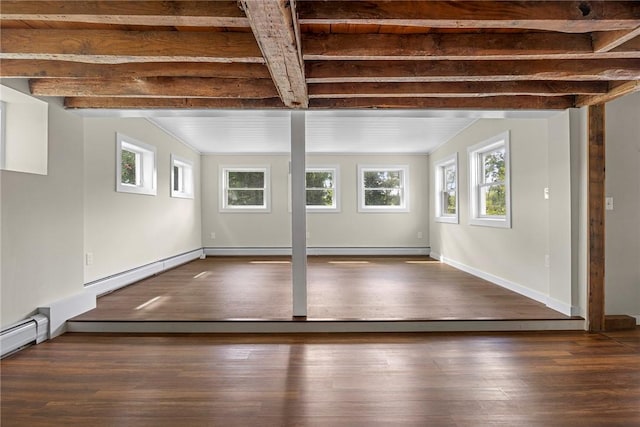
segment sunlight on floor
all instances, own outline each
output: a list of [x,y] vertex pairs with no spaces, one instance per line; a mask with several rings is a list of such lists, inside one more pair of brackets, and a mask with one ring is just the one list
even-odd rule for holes
[[281,261],[273,260],[269,260],[267,261],[249,261],[249,263],[254,264],[289,264],[292,262],[288,261]]
[[328,261],[329,264],[368,264],[371,262],[367,261]]
[[193,277],[195,279],[201,278],[206,276],[210,273],[206,271],[205,271],[203,272],[202,272],[198,274]]
[[409,260],[404,262],[407,264],[425,264],[438,263],[441,261],[433,260],[422,260],[418,261],[414,260]]
[[147,307],[152,304],[156,302],[162,298],[161,296],[157,296],[140,305],[135,308],[135,310],[140,310]]

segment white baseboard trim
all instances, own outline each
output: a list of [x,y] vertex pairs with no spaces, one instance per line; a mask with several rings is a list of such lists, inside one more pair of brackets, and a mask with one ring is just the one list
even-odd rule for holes
[[441,261],[458,269],[517,293],[524,296],[544,304],[550,308],[570,317],[575,308],[570,305],[566,304],[554,299],[543,293],[535,290],[530,289],[519,284],[472,267],[446,257],[440,256]]
[[436,252],[430,251],[429,257],[430,256],[432,258],[442,262],[442,256],[441,254]]
[[203,250],[206,256],[291,256],[291,247],[245,247],[241,248],[225,247],[205,247]]
[[49,334],[48,319],[44,314],[37,314],[27,319],[8,326],[0,332],[0,359],[22,349],[26,346],[33,344],[38,344],[48,339]]
[[203,252],[201,248],[186,253],[155,262],[101,279],[85,284],[85,292],[92,294],[97,297],[151,276],[162,272],[193,260],[200,258]]
[[636,325],[639,326],[640,326],[640,314],[636,315],[630,315],[636,319]]
[[66,321],[76,316],[96,307],[96,296],[89,293],[84,292],[54,302],[47,306],[39,307],[38,311],[49,318],[49,338],[51,339],[66,332]]
[[[428,256],[430,253],[430,248],[426,247],[307,247],[307,255],[316,256],[418,256]],[[287,256],[291,255],[291,247],[269,248],[249,248],[207,247],[203,249],[206,256]]]
[[563,302],[551,297],[547,297],[547,299],[545,303],[548,307],[552,309],[568,316],[578,316],[579,311],[579,307],[573,306],[570,304]]

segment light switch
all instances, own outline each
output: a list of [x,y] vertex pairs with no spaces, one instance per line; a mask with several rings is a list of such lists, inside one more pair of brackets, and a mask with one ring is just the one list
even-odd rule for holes
[[605,200],[605,209],[610,211],[614,210],[614,206],[613,197],[606,197]]

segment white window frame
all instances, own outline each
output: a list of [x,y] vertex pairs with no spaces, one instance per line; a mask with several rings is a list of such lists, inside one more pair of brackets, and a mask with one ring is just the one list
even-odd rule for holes
[[[266,213],[270,212],[271,206],[271,189],[270,166],[220,166],[220,176],[219,181],[220,183],[219,212],[252,213]],[[263,205],[259,206],[240,206],[228,205],[227,201],[228,181],[228,172],[264,172],[264,185],[262,189],[264,192]]]
[[[131,193],[156,196],[157,192],[157,169],[156,165],[157,151],[156,147],[137,140],[117,132],[116,137],[116,192]],[[130,151],[136,154],[136,171],[140,173],[136,176],[136,184],[122,183],[122,150]]]
[[[409,165],[358,165],[358,212],[384,212],[388,213],[397,212],[409,212]],[[397,206],[366,206],[365,201],[364,174],[371,171],[375,172],[384,171],[402,171],[401,190],[402,190],[401,205]]]
[[[170,181],[171,189],[171,197],[179,198],[194,199],[194,180],[193,161],[180,157],[172,153],[171,156],[170,173],[171,177]],[[174,172],[177,167],[178,171],[178,177],[176,177]],[[177,184],[178,188],[176,191],[176,185]]]
[[[511,228],[511,203],[510,180],[510,133],[507,131],[468,148],[470,188],[469,186],[470,206],[470,215],[469,224],[473,225],[506,228]],[[480,213],[480,195],[481,187],[489,184],[483,184],[481,161],[483,155],[501,148],[504,147],[505,153],[505,208],[506,212],[504,216],[482,216]]]
[[[306,173],[311,172],[329,172],[333,174],[333,187],[331,188],[333,191],[333,204],[329,206],[306,205],[306,209],[310,212],[340,212],[340,202],[339,183],[340,179],[338,166],[308,166],[305,171],[305,179],[306,177]],[[306,191],[311,190],[305,186],[305,204],[306,202]]]
[[[458,154],[457,152],[441,159],[434,164],[435,174],[435,204],[435,221],[445,223],[459,223],[459,177]],[[453,166],[455,169],[455,198],[456,202],[455,206],[456,214],[449,214],[444,211],[445,176],[445,171]]]

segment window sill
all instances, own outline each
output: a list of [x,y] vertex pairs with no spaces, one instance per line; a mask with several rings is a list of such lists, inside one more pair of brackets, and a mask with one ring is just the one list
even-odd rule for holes
[[459,220],[458,216],[454,216],[456,217],[435,217],[435,222],[444,223],[446,223],[459,224]]
[[490,218],[474,218],[469,220],[470,225],[490,227],[499,228],[511,228],[511,223],[510,218],[498,218],[494,219]]

